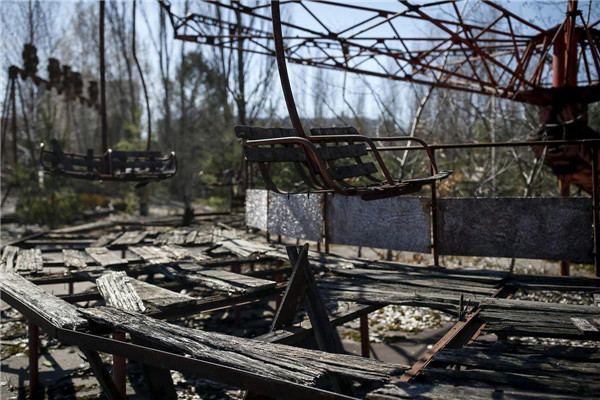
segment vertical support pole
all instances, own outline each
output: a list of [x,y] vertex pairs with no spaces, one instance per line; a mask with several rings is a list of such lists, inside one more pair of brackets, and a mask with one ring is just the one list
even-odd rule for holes
[[370,356],[370,346],[369,331],[368,318],[368,314],[364,314],[360,316],[360,324],[361,346],[361,353],[362,357],[369,358]]
[[[561,197],[570,197],[570,184],[568,180],[563,178],[559,178],[559,192]],[[570,263],[567,261],[559,261],[559,276],[570,276]]]
[[10,99],[12,107],[11,125],[12,137],[13,141],[12,145],[13,149],[13,162],[15,166],[18,161],[18,154],[17,131],[17,116],[15,95],[16,89],[15,90],[17,75],[11,81]]
[[324,245],[325,253],[329,255],[329,229],[328,216],[327,218],[328,212],[328,196],[326,192],[323,196],[323,229]]
[[[234,316],[234,324],[238,327],[241,323],[241,318],[242,320],[241,313],[241,309],[238,305],[233,308]],[[231,266],[231,272],[238,274],[242,273],[241,272],[241,266],[238,264],[236,264]]]
[[30,321],[28,323],[29,368],[30,398],[35,399],[40,397],[38,360],[39,350],[39,327]]
[[[120,395],[124,398],[126,397],[126,358],[118,355],[113,355],[113,380],[118,391]],[[125,341],[126,339],[125,333],[121,332],[114,332],[113,335],[113,339],[116,340]]]
[[68,291],[69,295],[75,294],[74,293],[74,282],[69,282],[68,287]]
[[[438,231],[437,208],[437,185],[435,181],[431,185],[431,207],[432,229],[432,251],[434,262],[434,267],[439,267],[438,240]],[[435,160],[435,150],[436,149],[432,148],[433,157]],[[431,165],[431,174],[433,175],[434,171]]]
[[105,0],[100,0],[99,11],[99,40],[100,74],[100,100],[101,122],[102,151],[103,155],[108,151],[109,146],[108,141],[107,124],[106,101],[106,78],[105,55]]
[[593,191],[592,195],[593,205],[594,233],[594,249],[595,271],[596,277],[600,277],[600,253],[599,255],[600,247],[600,217],[599,213],[600,203],[598,175],[598,149],[596,145],[593,145],[592,150],[592,169],[593,177],[592,181],[593,185]]

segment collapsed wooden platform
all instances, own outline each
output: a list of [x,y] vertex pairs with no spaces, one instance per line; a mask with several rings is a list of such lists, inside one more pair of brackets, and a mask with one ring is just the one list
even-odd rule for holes
[[[390,304],[428,307],[455,315],[459,319],[449,332],[413,366],[401,366],[283,346],[296,343],[313,334],[312,324],[306,322],[267,332],[256,341],[194,330],[165,322],[171,319],[276,298],[287,288],[281,279],[292,271],[284,246],[257,241],[254,236],[207,218],[206,222],[189,229],[164,227],[159,220],[145,225],[105,224],[49,233],[3,248],[0,280],[1,298],[21,312],[27,319],[64,343],[82,347],[92,363],[97,351],[118,354],[164,370],[173,369],[201,375],[209,379],[275,397],[298,398],[343,398],[325,377],[333,375],[369,383],[357,395],[373,398],[495,398],[500,394],[506,398],[592,398],[599,392],[600,356],[597,350],[577,347],[516,345],[503,340],[509,337],[545,337],[600,342],[600,307],[523,301],[509,298],[516,290],[546,290],[594,294],[600,292],[600,280],[588,278],[527,276],[500,271],[433,268],[339,256],[310,251],[307,258],[316,274],[320,296],[327,301],[353,302],[354,307],[329,314],[330,325],[337,326]],[[44,284],[95,281],[97,289],[55,297],[42,290]],[[107,330],[126,332],[142,341],[120,342],[106,336]],[[119,308],[100,307],[84,309],[71,305],[93,299]],[[183,287],[203,290],[201,298],[178,293]],[[109,271],[121,271],[128,281],[106,277]],[[43,259],[49,252],[61,253],[62,261]],[[477,337],[492,332],[500,340],[492,342]],[[136,297],[118,299],[111,294],[134,292]],[[64,267],[60,274],[45,272],[46,267]],[[249,268],[261,264],[260,270]],[[106,393],[113,390],[103,385]]]

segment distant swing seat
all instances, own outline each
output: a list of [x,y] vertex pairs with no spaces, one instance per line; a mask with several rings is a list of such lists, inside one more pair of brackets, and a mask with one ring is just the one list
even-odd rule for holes
[[[450,171],[438,171],[433,152],[423,140],[412,137],[395,137],[399,141],[413,141],[419,143],[427,153],[434,174],[428,177],[402,180],[393,180],[378,150],[371,139],[358,133],[354,127],[328,128],[311,128],[311,136],[299,137],[294,129],[266,128],[243,126],[235,126],[235,133],[242,141],[245,156],[248,161],[257,163],[268,189],[278,193],[288,193],[279,189],[274,182],[270,169],[273,163],[293,163],[308,188],[307,192],[328,193],[336,193],[346,196],[359,196],[365,200],[372,200],[400,196],[417,192],[424,186],[446,178],[453,172]],[[362,157],[367,156],[369,148],[377,164],[370,161],[363,161]],[[352,185],[360,177],[370,182],[363,185]],[[384,177],[383,181],[375,176],[379,171]]]
[[158,151],[127,151],[109,150],[102,156],[94,156],[90,149],[86,155],[63,152],[56,139],[51,139],[51,149],[46,149],[42,142],[41,149],[41,163],[44,170],[54,174],[59,174],[81,179],[116,181],[131,181],[138,182],[163,180],[171,177],[177,172],[177,162],[174,151],[164,156]]

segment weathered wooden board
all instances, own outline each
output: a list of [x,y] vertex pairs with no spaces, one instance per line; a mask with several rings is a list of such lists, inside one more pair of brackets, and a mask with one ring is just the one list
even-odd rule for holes
[[63,257],[63,261],[65,265],[65,267],[70,268],[78,269],[87,267],[87,258],[84,252],[76,250],[67,249],[63,249],[62,252]]
[[2,256],[0,263],[0,272],[13,272],[15,268],[17,255],[19,250],[19,248],[15,246],[9,246],[11,245],[5,247],[3,251]]
[[259,243],[246,240],[242,239],[232,239],[219,242],[216,244],[218,245],[239,257],[247,257],[254,256],[267,253],[273,250],[270,246]]
[[151,264],[166,264],[175,261],[171,258],[171,254],[167,252],[161,248],[154,246],[140,246],[138,247],[131,247],[129,250],[138,255],[147,262]]
[[167,323],[141,314],[108,307],[98,307],[80,311],[89,318],[99,323],[144,339],[176,353],[188,355],[195,358],[259,374],[266,378],[276,378],[304,384],[314,384],[323,377],[333,374],[362,381],[388,381],[390,376],[397,376],[405,370],[405,366],[384,363],[377,360],[348,355],[335,354],[282,345],[268,343],[211,332],[202,331]]
[[164,245],[160,248],[173,259],[179,261],[195,261],[197,262],[209,260],[212,258],[207,255],[197,251],[193,251],[188,248],[186,248],[176,245]]
[[30,249],[26,250],[20,250],[17,255],[16,264],[15,270],[19,272],[23,271],[27,271],[36,272],[42,271],[43,267],[43,261],[42,254],[40,249]]
[[107,304],[116,307],[129,311],[144,312],[146,309],[140,297],[131,283],[129,278],[124,271],[106,273],[96,280],[96,286]]
[[55,326],[70,329],[78,329],[87,325],[87,321],[79,315],[75,307],[63,300],[45,291],[28,280],[19,275],[11,273],[0,273],[0,291],[7,294],[28,306]]
[[110,244],[113,245],[134,245],[140,243],[147,235],[147,231],[126,231]]
[[212,226],[209,228],[202,229],[191,231],[186,238],[186,245],[201,245],[211,243],[213,240],[213,228]]
[[151,306],[156,309],[163,310],[181,306],[196,301],[193,297],[185,295],[127,276],[124,271],[104,274],[96,280],[96,284],[100,293],[107,303],[112,306],[131,311],[142,312],[147,311],[146,306]]
[[431,251],[430,226],[430,200],[421,198],[401,197],[382,199],[375,201],[364,201],[360,197],[340,196],[328,196],[327,214],[329,239],[331,243],[426,253]]
[[173,230],[166,232],[162,233],[154,240],[154,245],[158,245],[171,244],[182,245],[186,244],[186,240],[189,234],[190,234],[190,230]]
[[593,263],[593,241],[591,199],[579,198],[471,198],[467,199],[440,199],[438,205],[439,217],[438,222],[439,253],[451,255],[504,257],[562,260],[586,263]]
[[114,254],[105,247],[89,247],[85,249],[88,254],[95,261],[103,267],[119,265],[127,264],[127,260],[120,257]]
[[175,279],[182,280],[186,282],[193,282],[205,287],[230,293],[248,293],[272,288],[276,286],[276,282],[264,279],[257,278],[222,270],[204,268],[196,264],[190,263],[180,263],[177,268],[170,268],[168,273],[171,273]]
[[246,211],[245,215],[246,219],[246,226],[259,229],[263,231],[267,231],[268,199],[269,194],[267,190],[257,189],[248,189],[246,193]]
[[104,247],[108,245],[114,241],[120,234],[120,233],[113,232],[102,236],[95,241],[90,244],[90,247]]
[[287,196],[269,192],[267,226],[269,233],[294,238],[306,239],[313,241],[321,241],[323,228],[323,210],[322,206],[323,196],[314,194],[310,195],[303,194],[299,194]]
[[182,294],[142,281],[130,277],[129,280],[136,292],[139,296],[144,304],[155,308],[161,310],[169,309],[179,307],[186,304],[192,303],[197,300],[190,296]]

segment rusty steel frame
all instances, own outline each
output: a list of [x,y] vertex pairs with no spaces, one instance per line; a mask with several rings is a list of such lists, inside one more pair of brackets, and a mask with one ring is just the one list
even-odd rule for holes
[[[444,336],[402,375],[399,382],[408,382],[412,380],[424,369],[430,364],[438,353],[446,348],[458,348],[471,343],[480,335],[486,323],[477,318],[483,308],[479,307],[465,315],[464,320],[460,320],[448,330]],[[497,290],[490,298],[507,298],[513,295],[516,289],[504,285]]]
[[[249,390],[277,398],[282,393],[286,393],[286,398],[295,399],[313,398],[318,399],[352,399],[350,397],[326,390],[282,380],[275,378],[267,378],[255,373],[250,372],[212,362],[195,359],[166,351],[106,337],[92,332],[84,332],[61,328],[54,325],[24,302],[6,292],[2,292],[2,300],[20,312],[28,321],[30,328],[30,342],[32,350],[36,350],[38,327],[44,330],[50,338],[54,338],[64,344],[77,346],[83,349],[98,351],[120,357],[137,361],[144,364],[191,374],[225,384]],[[33,374],[37,369],[37,359],[30,366],[30,370]],[[39,379],[35,374],[33,379]]]
[[[417,4],[402,0],[395,10],[386,5],[364,6],[342,1],[317,0],[308,2],[280,1],[287,8],[298,7],[308,19],[308,23],[298,24],[281,20],[277,6],[277,15],[268,16],[269,3],[260,2],[249,5],[224,0],[206,2],[202,11],[181,16],[176,14],[168,1],[158,1],[169,17],[176,39],[269,56],[284,54],[287,61],[297,64],[337,70],[499,97],[537,105],[548,105],[558,102],[576,102],[589,103],[600,100],[600,31],[595,28],[599,21],[586,25],[575,1],[571,1],[565,21],[557,26],[545,29],[488,0],[478,5],[491,15],[489,23],[481,24],[470,21],[466,12],[459,10],[454,1],[439,1]],[[551,74],[552,50],[566,35],[569,54],[581,55],[583,63],[564,69],[569,77],[560,77],[562,83],[568,78],[570,85],[556,85]],[[346,12],[356,14],[358,22],[350,21],[343,28],[334,29],[319,16],[316,6],[342,9]],[[399,33],[399,24],[415,21],[427,23],[439,35],[430,37],[425,36],[407,37]],[[223,17],[227,10],[248,16],[245,20],[233,22]],[[273,33],[256,25],[257,21],[261,23],[273,23]],[[291,115],[294,108],[284,87],[284,93]],[[389,32],[383,36],[381,27],[388,28]],[[448,55],[449,59],[442,63],[441,55]],[[576,79],[579,74],[585,77],[581,82]],[[282,44],[278,44],[277,35],[281,36]],[[445,12],[444,17],[438,16],[440,10]],[[282,78],[287,79],[287,71],[284,71]],[[576,26],[578,16],[581,24]]]

